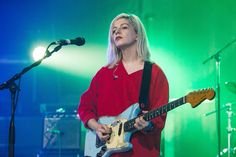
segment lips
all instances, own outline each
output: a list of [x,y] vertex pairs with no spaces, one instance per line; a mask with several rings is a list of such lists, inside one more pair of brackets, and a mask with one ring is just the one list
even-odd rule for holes
[[115,39],[115,41],[118,41],[123,38],[121,36],[117,36]]

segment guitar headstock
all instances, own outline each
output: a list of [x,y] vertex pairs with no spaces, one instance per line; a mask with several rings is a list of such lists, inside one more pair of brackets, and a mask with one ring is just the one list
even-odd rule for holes
[[190,92],[186,97],[186,102],[191,104],[191,105],[193,108],[196,107],[202,102],[207,99],[210,100],[211,100],[215,97],[215,93],[214,89],[210,88],[208,89],[203,89],[196,91]]

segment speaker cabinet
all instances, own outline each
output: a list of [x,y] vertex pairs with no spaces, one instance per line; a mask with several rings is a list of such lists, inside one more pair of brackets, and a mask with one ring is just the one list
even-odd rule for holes
[[71,150],[80,150],[80,144],[81,136],[80,138],[81,132],[81,122],[79,118],[78,118],[76,114],[66,114],[62,113],[64,114],[50,114],[45,116],[44,118],[43,139],[43,149],[46,150],[56,150],[54,149],[66,150],[70,149]]

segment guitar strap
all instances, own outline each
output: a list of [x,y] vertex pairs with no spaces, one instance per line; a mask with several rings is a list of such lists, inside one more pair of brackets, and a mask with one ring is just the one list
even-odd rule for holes
[[149,100],[148,102],[149,95],[150,83],[151,79],[152,67],[153,62],[152,64],[150,61],[145,61],[144,66],[144,70],[143,70],[141,86],[139,98],[139,103],[141,110],[147,110],[148,108]]

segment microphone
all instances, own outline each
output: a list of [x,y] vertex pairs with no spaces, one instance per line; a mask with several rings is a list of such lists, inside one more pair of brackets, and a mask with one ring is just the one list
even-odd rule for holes
[[85,39],[82,37],[78,37],[74,39],[63,39],[52,43],[55,44],[62,46],[67,45],[74,45],[81,46],[85,44]]

